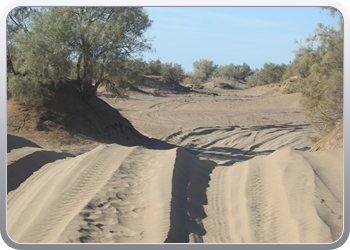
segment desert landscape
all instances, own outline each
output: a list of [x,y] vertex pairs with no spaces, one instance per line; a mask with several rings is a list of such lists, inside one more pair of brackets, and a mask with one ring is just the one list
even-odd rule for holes
[[10,242],[14,248],[26,243],[113,243],[332,243],[340,239],[343,233],[343,26],[344,20],[338,9],[331,7],[238,7],[84,7],[20,7],[12,9],[7,17],[7,205],[5,242]]
[[339,143],[321,151],[308,152],[312,145],[307,137],[309,128],[299,103],[300,94],[282,95],[283,83],[251,88],[219,89],[208,83],[203,89],[193,90],[185,86],[162,83],[160,96],[154,96],[149,86],[141,86],[126,99],[118,99],[101,88],[98,92],[98,97],[120,112],[142,136],[139,145],[103,144],[92,143],[90,147],[70,139],[77,144],[63,147],[53,142],[51,147],[39,147],[41,136],[22,133],[31,141],[14,134],[8,136],[8,209],[7,226],[9,235],[15,242],[28,243],[58,242],[63,243],[81,242],[88,243],[258,243],[317,243],[334,242],[341,236],[343,228],[343,196],[342,183],[343,151]]

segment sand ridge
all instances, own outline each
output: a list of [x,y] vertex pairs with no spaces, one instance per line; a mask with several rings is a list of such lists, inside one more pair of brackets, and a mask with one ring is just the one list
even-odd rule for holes
[[[204,242],[242,243],[246,242],[267,243],[307,243],[318,242],[322,243],[335,241],[341,236],[343,223],[342,216],[342,202],[336,198],[342,196],[342,184],[336,181],[342,173],[342,163],[336,160],[342,153],[342,149],[338,149],[332,152],[322,152],[322,159],[328,158],[330,160],[322,162],[315,170],[313,162],[321,156],[291,149],[287,147],[277,151],[267,156],[259,156],[251,160],[226,167],[217,167],[213,172],[208,192],[209,202],[205,208],[209,216],[203,222],[208,233],[204,236]],[[331,187],[324,185],[318,173],[320,168],[324,171],[322,176],[327,178],[335,186]],[[225,197],[219,195],[223,193]]]
[[18,242],[53,242],[130,243],[197,242],[207,243],[212,242],[234,243],[243,242],[333,242],[339,238],[342,232],[342,183],[337,181],[342,175],[342,164],[339,160],[342,156],[342,149],[320,152],[304,152],[285,147],[271,154],[257,156],[249,160],[231,165],[220,164],[207,160],[202,160],[181,148],[162,150],[149,149],[144,147],[128,147],[115,144],[97,146],[94,150],[78,156],[59,160],[45,165],[32,175],[15,190],[8,193],[8,232],[11,238]]
[[327,243],[335,241],[341,236],[343,228],[343,148],[308,153],[312,146],[307,137],[310,130],[298,102],[301,95],[295,94],[281,96],[273,89],[273,96],[253,94],[243,97],[244,91],[223,91],[218,95],[195,93],[176,95],[169,93],[164,98],[134,92],[129,99],[114,101],[105,94],[100,92],[99,97],[119,111],[141,134],[155,139],[139,145],[118,144],[114,143],[86,145],[82,147],[56,150],[43,148],[32,142],[20,137],[8,137],[8,167],[7,226],[9,236],[16,242],[26,243],[248,243]]

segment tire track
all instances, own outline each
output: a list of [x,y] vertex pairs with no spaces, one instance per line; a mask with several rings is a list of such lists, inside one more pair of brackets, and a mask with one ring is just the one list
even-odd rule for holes
[[[170,205],[170,191],[166,187],[171,179],[172,168],[171,159],[176,155],[174,150],[168,150],[165,152],[161,150],[153,150],[151,151],[141,147],[136,147],[126,158],[104,186],[87,204],[75,217],[59,238],[59,242],[72,242],[99,243],[103,238],[103,242],[136,243],[153,242],[149,239],[159,239],[155,242],[160,242],[164,241],[169,221]],[[154,215],[154,210],[159,211]]]
[[[113,163],[116,163],[115,167],[119,167],[117,158],[122,156],[119,154],[115,154],[114,151],[120,147],[112,146],[100,146],[100,150],[92,154],[80,161],[75,162],[75,166],[70,165],[73,169],[82,168],[80,174],[66,183],[61,183],[49,188],[57,190],[61,194],[56,197],[48,199],[41,209],[40,214],[36,216],[20,238],[19,242],[51,242],[52,238],[56,236],[57,230],[59,231],[62,226],[69,221],[72,214],[77,209],[77,205],[82,203],[97,191],[99,186],[103,185],[105,179],[114,171]],[[35,178],[45,178],[48,168]],[[130,149],[124,149],[123,151],[127,154]],[[56,170],[61,166],[56,164]],[[69,175],[70,171],[68,170],[65,174]]]

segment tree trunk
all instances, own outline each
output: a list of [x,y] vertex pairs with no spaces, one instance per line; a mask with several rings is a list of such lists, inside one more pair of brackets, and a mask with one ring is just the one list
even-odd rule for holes
[[83,57],[83,53],[82,52],[79,56],[76,68],[77,77],[77,81],[81,81],[80,73],[81,61]]
[[92,56],[89,54],[87,52],[84,56],[83,67],[83,73],[81,87],[81,91],[83,98],[86,102],[90,102],[97,89],[95,89],[92,83],[93,81],[93,67],[91,62]]
[[16,74],[16,72],[13,65],[12,61],[11,56],[7,55],[7,72],[11,72],[15,74]]

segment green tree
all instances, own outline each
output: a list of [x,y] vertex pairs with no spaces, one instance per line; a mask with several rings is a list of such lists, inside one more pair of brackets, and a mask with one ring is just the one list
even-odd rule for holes
[[215,71],[218,66],[213,64],[215,63],[214,62],[206,59],[201,59],[198,61],[193,62],[193,66],[195,71],[197,71],[203,74],[207,77],[209,77]]
[[261,85],[272,83],[277,83],[281,81],[284,73],[287,68],[287,65],[285,64],[265,63],[261,69],[256,69],[252,75],[246,78],[248,85],[252,87],[252,86]]
[[185,75],[184,70],[183,70],[181,65],[180,64],[172,63],[163,63],[161,67],[161,74],[163,77],[167,77],[173,80],[178,82],[182,81],[185,77]]
[[7,27],[7,42],[8,40],[7,47],[7,72],[10,73],[17,73],[12,62],[16,60],[15,56],[15,53],[17,45],[14,38],[21,32],[29,32],[30,16],[31,14],[35,12],[35,9],[28,7],[18,7],[11,11],[8,16]]
[[156,59],[158,60],[150,60],[147,65],[146,70],[146,74],[151,75],[161,76],[162,74],[162,64],[160,60],[161,59]]
[[287,69],[283,78],[285,79],[294,75],[298,76],[298,80],[289,86],[286,90],[290,92],[302,92],[301,105],[305,108],[305,113],[311,125],[315,132],[311,137],[314,142],[322,138],[332,130],[343,119],[343,47],[344,43],[343,28],[343,18],[335,8],[322,8],[330,11],[330,15],[334,17],[339,15],[339,29],[329,27],[319,24],[316,30],[306,40],[306,45],[300,45],[300,48],[295,52],[296,56],[292,63],[288,65]]
[[[297,55],[301,59],[307,58],[310,62],[310,74],[305,78],[299,79],[302,84],[301,91],[302,95],[301,104],[306,109],[306,114],[317,134],[314,139],[320,139],[331,131],[343,117],[343,34],[342,30],[336,30],[333,28],[324,26],[320,23],[314,34],[307,39],[309,45],[300,48]],[[313,50],[316,41],[318,46]]]
[[[58,83],[66,80],[71,74],[72,65],[74,65],[76,81],[79,85],[82,96],[88,101],[96,92],[98,86],[102,83],[114,85],[125,76],[125,72],[120,69],[125,69],[124,64],[128,59],[152,49],[148,39],[144,36],[144,32],[152,25],[147,14],[141,7],[49,7],[41,9],[31,16],[31,21],[29,32],[20,32],[11,40],[18,45],[16,49],[17,60],[19,64],[18,70],[24,75],[30,74],[33,82],[44,84]],[[28,84],[27,80],[22,84]],[[113,86],[111,89],[117,90]]]
[[247,77],[252,74],[252,70],[251,70],[250,66],[245,63],[242,64],[244,65],[235,65],[231,64],[222,66],[218,66],[215,71],[215,75],[229,78],[233,78],[237,80],[243,80]]

